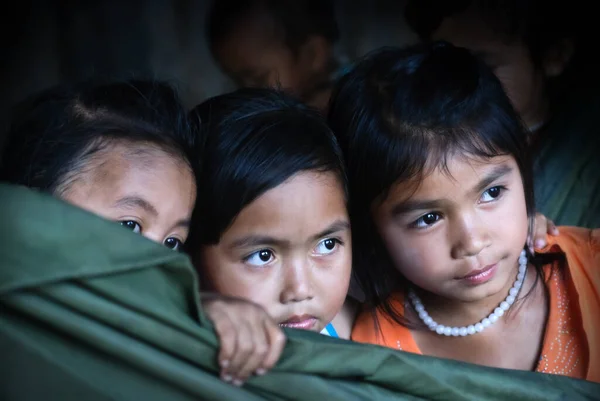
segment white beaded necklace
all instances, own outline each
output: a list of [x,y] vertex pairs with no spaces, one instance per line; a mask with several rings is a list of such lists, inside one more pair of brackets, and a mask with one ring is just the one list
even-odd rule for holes
[[524,281],[528,262],[525,250],[520,253],[519,261],[519,270],[517,278],[504,301],[488,316],[475,324],[461,327],[452,327],[439,324],[432,319],[426,311],[420,299],[413,290],[409,290],[408,297],[412,303],[420,319],[428,326],[430,330],[435,331],[437,334],[449,336],[462,336],[471,335],[481,332],[486,328],[490,326],[498,320],[510,307],[515,301]]

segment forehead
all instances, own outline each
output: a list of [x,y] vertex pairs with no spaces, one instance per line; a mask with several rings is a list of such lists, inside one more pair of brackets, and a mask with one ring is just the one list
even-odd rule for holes
[[305,172],[297,174],[278,186],[266,192],[244,208],[234,221],[231,227],[224,233],[223,237],[242,235],[259,232],[263,232],[275,236],[289,238],[297,238],[315,234],[336,220],[347,220],[346,201],[342,187],[335,173],[321,173]]
[[68,192],[75,195],[85,203],[107,206],[112,205],[115,200],[133,194],[144,198],[158,208],[191,209],[195,200],[196,190],[194,176],[189,166],[182,160],[164,151],[152,146],[139,145],[132,148],[132,144],[116,143],[105,148],[96,153],[80,175],[73,182]]

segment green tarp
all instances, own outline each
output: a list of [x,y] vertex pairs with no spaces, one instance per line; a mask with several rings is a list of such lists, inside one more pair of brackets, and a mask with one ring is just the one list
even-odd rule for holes
[[0,184],[0,401],[57,400],[97,401],[104,400],[307,400],[445,400],[581,400],[600,399],[600,384],[528,372],[494,369],[410,354],[383,348],[330,338],[319,334],[290,330],[284,354],[274,370],[264,376],[251,378],[241,389],[223,382],[217,376],[216,356],[218,341],[200,309],[197,278],[186,256],[169,250],[123,228],[52,198],[29,190]]

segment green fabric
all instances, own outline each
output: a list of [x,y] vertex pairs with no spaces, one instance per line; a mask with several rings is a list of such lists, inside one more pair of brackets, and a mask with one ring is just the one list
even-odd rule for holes
[[187,257],[155,244],[116,225],[47,196],[26,189],[0,185],[0,400],[34,400],[135,400],[408,400],[581,400],[600,399],[600,385],[578,380],[529,372],[492,369],[339,340],[315,333],[288,330],[289,338],[283,357],[274,370],[265,376],[253,378],[241,389],[218,380],[216,361],[218,341],[200,309],[197,279]]
[[536,156],[534,166],[535,196],[537,209],[557,224],[593,228],[600,228],[600,129],[598,125],[598,116],[600,112],[600,97],[595,93],[586,95],[579,91],[563,103],[564,107],[553,118],[543,130],[543,144]]

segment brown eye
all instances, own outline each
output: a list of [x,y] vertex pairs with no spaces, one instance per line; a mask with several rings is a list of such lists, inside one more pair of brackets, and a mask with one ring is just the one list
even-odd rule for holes
[[334,238],[328,238],[323,240],[317,245],[316,250],[315,250],[317,254],[323,255],[327,255],[331,253],[335,250],[337,245],[340,244],[340,241]]
[[483,203],[485,203],[493,201],[497,199],[501,196],[503,191],[505,188],[501,186],[496,186],[488,189],[482,194],[480,201]]
[[120,224],[135,233],[141,233],[141,227],[137,222],[133,221],[121,221]]
[[244,261],[249,264],[255,266],[260,267],[267,264],[273,260],[274,255],[272,251],[267,249],[263,249],[250,254],[248,257],[244,258]]
[[170,237],[166,239],[163,244],[168,248],[174,250],[180,250],[180,249],[183,245],[183,244],[179,239],[171,237]]

